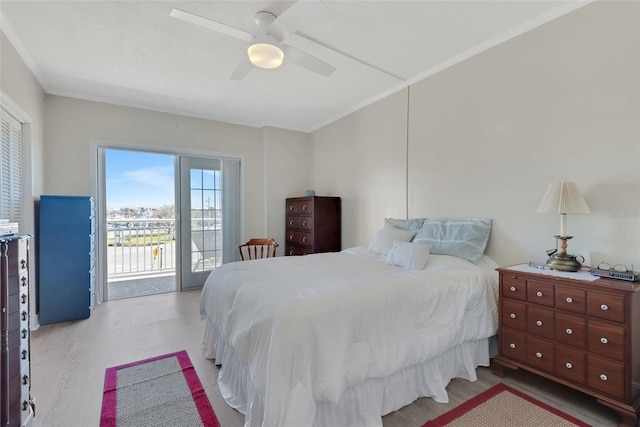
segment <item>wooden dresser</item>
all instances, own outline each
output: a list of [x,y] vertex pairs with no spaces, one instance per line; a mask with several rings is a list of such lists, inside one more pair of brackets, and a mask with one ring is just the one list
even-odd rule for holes
[[2,344],[1,363],[0,394],[1,398],[0,421],[0,426],[23,426],[32,424],[34,406],[30,394],[31,377],[30,370],[30,340],[29,277],[29,235],[24,235],[0,236],[1,303],[0,307],[1,319],[1,340]]
[[315,196],[311,197],[286,198],[285,255],[303,255],[324,252],[335,252],[341,250],[341,199],[337,197],[328,197]]
[[[500,288],[499,355],[494,359],[493,370],[498,376],[504,376],[506,368],[522,368],[593,396],[601,403],[618,412],[622,417],[621,426],[635,426],[638,418],[636,410],[639,406],[640,362],[640,283],[600,278],[594,281],[574,279],[518,270],[523,267],[499,268]],[[578,278],[582,273],[575,273]]]

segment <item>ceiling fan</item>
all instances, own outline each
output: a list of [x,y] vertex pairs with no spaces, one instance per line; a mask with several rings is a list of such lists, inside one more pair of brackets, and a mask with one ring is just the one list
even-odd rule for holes
[[304,20],[316,14],[324,6],[318,1],[298,1],[278,17],[269,11],[260,11],[256,13],[255,18],[257,29],[253,34],[207,18],[175,8],[170,12],[170,16],[244,41],[249,43],[247,53],[231,75],[230,80],[242,80],[255,66],[270,69],[279,67],[285,59],[311,71],[326,77],[330,76],[335,70],[334,66],[314,56],[287,43],[289,35],[295,33]]

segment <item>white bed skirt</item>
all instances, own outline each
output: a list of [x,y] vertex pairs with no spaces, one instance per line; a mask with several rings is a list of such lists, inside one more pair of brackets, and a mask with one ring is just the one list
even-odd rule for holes
[[[410,367],[384,378],[369,379],[346,390],[338,402],[317,402],[315,420],[313,426],[319,427],[350,426],[382,426],[381,417],[414,402],[418,397],[431,397],[437,402],[448,403],[446,387],[452,378],[462,378],[472,381],[477,381],[476,370],[477,366],[489,366],[495,340],[488,338],[463,343],[420,365]],[[208,320],[204,338],[204,357],[216,360],[216,364],[221,365],[218,378],[218,384],[222,395],[228,405],[245,414],[245,427],[262,426],[264,398],[255,392],[246,365],[237,359],[232,348],[227,345],[225,340],[216,335],[214,327]]]

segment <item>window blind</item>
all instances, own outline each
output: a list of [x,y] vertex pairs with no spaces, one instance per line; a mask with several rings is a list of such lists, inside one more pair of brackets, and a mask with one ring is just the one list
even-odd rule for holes
[[0,219],[9,219],[10,222],[15,222],[19,224],[20,230],[22,227],[22,124],[2,107],[0,116],[1,130],[0,171]]

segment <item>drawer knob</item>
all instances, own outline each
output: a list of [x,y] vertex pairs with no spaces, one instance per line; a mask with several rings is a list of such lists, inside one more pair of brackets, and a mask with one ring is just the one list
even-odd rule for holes
[[603,374],[600,374],[600,379],[603,381],[607,381],[608,379],[607,375]]
[[571,302],[572,304],[573,300],[571,297],[567,297],[566,300],[566,302],[570,304]]
[[290,205],[289,208],[290,211],[292,211],[294,207],[292,206],[294,205]]
[[293,240],[293,235],[290,235],[289,238],[289,240]]
[[303,236],[302,241],[302,242],[306,242],[307,241],[307,237],[305,236]]
[[26,287],[27,285],[27,279],[26,277],[22,277],[21,280],[22,283],[21,284],[22,287]]
[[537,322],[536,320],[536,325],[540,327],[541,326],[543,326],[543,322],[539,320]]
[[570,363],[568,362],[565,364],[566,368],[571,369],[573,368],[573,365]]
[[293,255],[293,250],[290,250],[289,253],[289,255]]
[[28,353],[26,349],[24,350],[22,350],[21,355],[22,360],[26,360],[27,358]]
[[28,313],[26,311],[22,311],[21,316],[22,320],[25,321],[28,319]]
[[20,262],[20,268],[22,269],[26,269],[26,265],[27,263],[25,259],[21,259]]
[[510,347],[511,349],[515,349],[516,348],[516,344],[512,343],[510,343]]
[[28,335],[28,333],[27,329],[23,329],[21,330],[22,338],[25,339],[26,339]]
[[516,314],[515,313],[511,313],[510,316],[511,319],[515,319],[516,318]]
[[536,293],[537,298],[538,297],[542,297],[543,295],[543,293],[539,291]]
[[542,353],[538,352],[536,352],[535,355],[537,358],[541,358],[543,357]]
[[306,210],[307,209],[307,205],[306,204],[302,206],[302,210]]
[[516,291],[516,287],[515,286],[511,286],[510,289],[511,292],[515,292]]
[[308,225],[307,224],[307,222],[305,219],[302,224],[304,226]]
[[29,382],[29,377],[26,375],[25,374],[22,378],[22,383],[23,385],[27,385]]
[[291,220],[289,221],[289,225],[291,225],[292,226],[294,222],[295,221]]
[[28,295],[25,294],[21,295],[21,298],[22,304],[25,304],[27,300],[27,296]]
[[600,342],[603,344],[607,344],[608,342],[607,338],[603,337],[601,339],[600,337]]
[[567,327],[566,332],[569,336],[570,335],[573,333],[572,329],[568,328]]
[[601,310],[606,311],[610,308],[605,304],[603,304],[600,306]]

